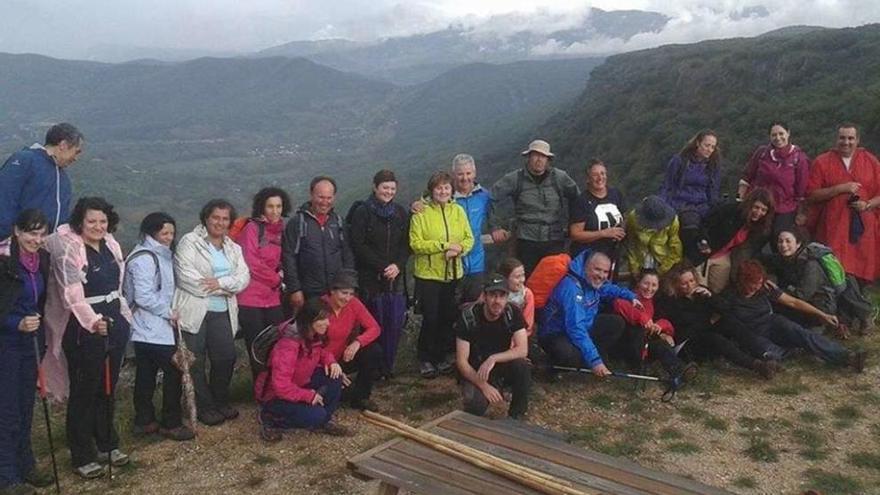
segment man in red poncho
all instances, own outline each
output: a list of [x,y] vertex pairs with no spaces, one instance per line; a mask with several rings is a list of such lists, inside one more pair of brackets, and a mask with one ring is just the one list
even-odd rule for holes
[[816,158],[811,169],[807,190],[807,199],[818,208],[818,218],[813,232],[815,240],[831,247],[843,264],[847,273],[852,274],[863,282],[872,282],[880,276],[880,266],[877,256],[880,240],[878,233],[878,209],[880,205],[880,163],[875,156],[863,148],[858,147],[859,141],[858,129],[855,124],[845,123],[838,126],[836,147]]

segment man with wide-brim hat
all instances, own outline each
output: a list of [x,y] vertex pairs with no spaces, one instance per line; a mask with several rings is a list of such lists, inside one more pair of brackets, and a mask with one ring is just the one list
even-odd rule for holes
[[[540,259],[547,255],[565,251],[568,227],[569,203],[575,201],[580,194],[577,184],[565,171],[551,166],[554,155],[548,142],[537,138],[520,154],[526,157],[525,167],[508,173],[496,182],[491,191],[493,200],[503,206],[509,199],[512,203],[514,220],[512,226],[516,234],[515,254],[523,263],[527,274],[531,273]],[[490,218],[493,241],[498,242],[508,239],[510,222],[507,218],[502,218],[496,209]]]
[[637,273],[645,268],[654,268],[661,274],[667,271],[682,259],[683,248],[679,235],[680,225],[674,209],[658,196],[652,195],[643,199],[627,216],[626,224],[627,240],[626,244],[629,267],[631,273]]

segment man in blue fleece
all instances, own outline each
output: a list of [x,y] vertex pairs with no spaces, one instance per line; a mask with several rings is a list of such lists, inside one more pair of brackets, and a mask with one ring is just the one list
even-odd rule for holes
[[48,220],[48,233],[53,232],[59,225],[67,223],[70,212],[70,203],[72,195],[71,183],[65,169],[76,161],[83,148],[83,135],[76,127],[67,123],[60,123],[51,127],[48,131],[43,145],[36,143],[11,155],[0,169],[0,242],[10,237],[13,224],[19,213],[25,209],[34,208],[41,210]]
[[555,288],[543,311],[541,324],[538,328],[539,343],[547,354],[551,365],[591,369],[596,376],[603,377],[612,374],[605,364],[609,352],[618,352],[632,365],[637,365],[640,358],[640,350],[644,337],[642,329],[628,329],[622,317],[612,314],[599,314],[600,304],[609,303],[616,298],[629,300],[637,307],[642,307],[632,291],[613,284],[608,281],[611,265],[610,259],[604,253],[584,251],[571,261],[568,272]]

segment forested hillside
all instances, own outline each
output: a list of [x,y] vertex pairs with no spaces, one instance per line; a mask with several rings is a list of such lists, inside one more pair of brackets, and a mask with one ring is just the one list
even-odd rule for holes
[[[834,145],[835,123],[852,120],[862,126],[862,144],[880,152],[880,25],[871,25],[853,29],[798,31],[761,37],[671,46],[614,56],[593,71],[582,96],[570,108],[548,120],[545,126],[534,129],[533,136],[547,136],[559,157],[557,164],[583,176],[580,170],[589,157],[599,156],[611,166],[612,181],[623,186],[631,196],[656,191],[668,157],[679,149],[700,128],[712,128],[720,134],[727,190],[731,190],[741,167],[755,146],[766,141],[768,122],[779,118],[792,125],[792,139],[812,157]],[[499,171],[511,164],[509,157],[493,156],[488,160]]]

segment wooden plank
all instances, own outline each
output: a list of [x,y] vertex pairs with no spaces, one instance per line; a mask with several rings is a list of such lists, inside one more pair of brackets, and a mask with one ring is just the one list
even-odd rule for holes
[[358,463],[356,468],[360,474],[371,479],[376,479],[405,490],[423,495],[474,495],[473,491],[466,491],[449,485],[443,480],[439,480],[432,476],[427,476],[411,469],[407,464],[403,466],[373,459]]
[[379,485],[376,491],[376,495],[398,495],[399,491],[398,487],[391,485],[383,481]]
[[589,493],[599,492],[620,495],[652,495],[650,492],[631,487],[613,480],[598,476],[588,471],[581,471],[537,457],[532,456],[513,449],[449,430],[439,430],[438,433],[452,440],[488,453],[497,457],[547,473],[569,483],[574,487]]
[[637,488],[662,495],[696,494],[707,495],[731,495],[729,492],[702,484],[693,480],[657,471],[649,470],[630,461],[617,458],[575,447],[555,439],[543,438],[532,432],[526,432],[520,437],[512,437],[509,430],[488,420],[469,415],[456,417],[433,428],[433,432],[446,436],[443,430],[451,431],[517,451],[528,457],[537,458],[574,469],[580,472],[589,472]]
[[[384,450],[398,443],[405,441],[406,439],[402,437],[396,437],[369,450],[349,458],[347,462],[348,469],[355,469],[357,464],[362,461],[372,458],[375,454]],[[420,428],[427,429],[435,427],[441,423],[460,416],[463,411],[457,410],[423,424]]]
[[429,474],[450,484],[479,494],[496,493],[503,493],[521,495],[542,495],[539,492],[497,475],[414,442],[405,442],[380,454],[378,459],[394,464],[404,464],[418,471],[424,469],[423,474]]

